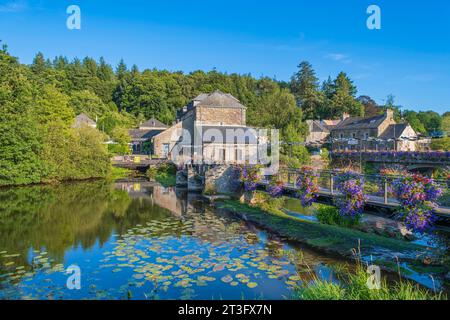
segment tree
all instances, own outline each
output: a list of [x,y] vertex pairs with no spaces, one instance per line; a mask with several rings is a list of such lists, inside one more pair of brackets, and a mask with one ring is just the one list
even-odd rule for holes
[[1,114],[0,129],[0,185],[24,184],[35,183],[39,182],[44,172],[44,168],[39,160],[38,155],[42,148],[42,141],[39,133],[38,126],[32,114],[33,96],[33,87],[31,82],[27,77],[27,69],[18,63],[17,59],[9,55],[4,45],[2,50],[0,50],[0,110]]
[[406,122],[411,125],[411,126],[414,130],[417,133],[426,134],[427,132],[423,124],[418,117],[416,112],[415,111],[405,110],[403,114],[403,116]]
[[379,115],[383,113],[383,109],[378,106],[377,104],[371,97],[363,95],[363,96],[358,97],[357,100],[359,102],[363,105],[364,109],[364,113],[365,117],[373,117]]
[[298,66],[298,71],[292,76],[291,81],[291,91],[294,95],[297,101],[297,103],[302,109],[304,119],[314,119],[318,117],[318,109],[322,106],[324,99],[323,95],[318,89],[318,80],[312,67],[310,63],[306,61],[302,61]]
[[417,114],[418,119],[421,121],[425,128],[428,133],[429,134],[433,132],[443,131],[442,130],[442,119],[440,115],[436,112],[432,111],[430,111],[422,112],[422,111]]
[[101,99],[96,95],[90,91],[86,90],[80,91],[73,91],[71,95],[69,103],[76,115],[82,113],[86,113],[90,117],[94,119],[100,117],[104,114],[110,111],[107,105],[105,105]]
[[442,129],[446,135],[450,135],[450,112],[447,112],[443,114],[442,121]]
[[353,83],[344,72],[340,72],[337,77],[334,81],[334,85],[335,91],[331,100],[332,110],[332,117],[334,118],[341,117],[344,113],[348,113],[352,116],[364,116],[364,110],[363,106],[360,102],[355,99],[356,92],[357,92],[356,88]]

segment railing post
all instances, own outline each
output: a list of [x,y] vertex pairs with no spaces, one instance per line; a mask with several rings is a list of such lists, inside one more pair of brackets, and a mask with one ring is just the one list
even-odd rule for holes
[[292,184],[291,183],[291,171],[292,170],[288,169],[288,185]]
[[330,194],[333,195],[334,195],[334,185],[333,172],[330,172]]
[[386,178],[384,178],[384,204],[388,204],[388,179]]

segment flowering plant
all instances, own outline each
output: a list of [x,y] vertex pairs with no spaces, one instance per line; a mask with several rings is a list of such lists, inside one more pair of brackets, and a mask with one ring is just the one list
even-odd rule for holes
[[299,173],[296,183],[298,190],[297,192],[303,207],[311,206],[313,202],[317,199],[317,193],[319,192],[318,183],[318,175],[312,167],[303,167],[299,169]]
[[443,193],[442,189],[438,186],[434,180],[423,176],[419,174],[413,174],[400,177],[393,182],[394,191],[397,198],[401,204],[399,211],[403,217],[406,225],[408,229],[421,233],[422,233],[430,229],[436,218],[433,211],[437,205],[436,202]]
[[267,185],[267,190],[269,194],[272,198],[277,198],[281,197],[283,193],[283,189],[284,185],[283,181],[281,181],[275,178],[275,176],[271,178],[268,187]]
[[336,203],[339,209],[340,215],[351,219],[359,219],[363,209],[365,201],[368,199],[364,194],[364,181],[363,177],[359,174],[351,170],[340,173],[337,177],[337,188],[340,192],[341,196],[337,198]]
[[260,180],[260,170],[258,166],[243,166],[242,168],[241,166],[240,176],[240,180],[243,182],[245,191],[255,191],[257,187],[257,184]]

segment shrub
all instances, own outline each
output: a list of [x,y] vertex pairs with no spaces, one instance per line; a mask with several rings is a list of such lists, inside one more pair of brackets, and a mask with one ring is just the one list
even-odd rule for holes
[[346,227],[351,227],[359,224],[360,218],[361,217],[357,216],[353,219],[347,219],[341,215],[336,207],[325,205],[318,205],[318,206],[315,212],[315,215],[319,222],[330,225],[336,225]]

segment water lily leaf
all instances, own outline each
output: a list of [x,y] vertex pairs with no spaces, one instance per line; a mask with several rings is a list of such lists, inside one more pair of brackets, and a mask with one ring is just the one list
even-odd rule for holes
[[248,282],[247,285],[249,288],[254,288],[258,286],[258,284],[254,282]]
[[222,281],[226,283],[228,283],[234,280],[233,279],[230,275],[229,275],[227,275],[223,277],[222,276],[221,281]]

